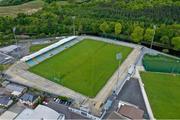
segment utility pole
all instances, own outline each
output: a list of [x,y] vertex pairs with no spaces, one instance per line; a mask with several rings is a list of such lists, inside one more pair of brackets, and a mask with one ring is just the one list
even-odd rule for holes
[[77,17],[73,16],[72,18],[73,22],[73,35],[75,36],[76,35],[75,30],[75,18]]
[[154,33],[154,34],[151,41],[150,49],[152,49],[152,47],[153,43],[156,30],[156,25],[153,25]]
[[116,95],[119,93],[116,93],[118,89],[118,85],[119,75],[120,70],[119,72],[120,63],[122,58],[122,54],[121,53],[117,53],[116,56],[116,60],[118,60],[118,69],[117,78],[115,91]]
[[16,37],[16,27],[13,27],[13,32],[14,38],[16,42],[16,46],[18,43]]
[[[18,49],[18,41],[16,37],[16,27],[13,27],[13,31],[15,42],[16,40],[16,46]],[[20,58],[22,54],[22,53],[19,49],[18,52],[16,53],[18,53],[17,57]]]

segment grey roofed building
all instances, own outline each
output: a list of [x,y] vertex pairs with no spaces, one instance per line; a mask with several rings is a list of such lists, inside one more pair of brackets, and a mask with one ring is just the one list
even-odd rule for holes
[[38,105],[34,110],[30,109],[27,108],[18,115],[15,119],[16,120],[65,120],[65,115],[62,114],[57,112],[54,110],[46,106],[42,105]]
[[26,48],[21,46],[15,45],[11,45],[9,46],[5,46],[7,47],[0,48],[0,52],[4,53],[5,54],[9,55],[15,58],[19,58],[24,56],[26,54],[25,49]]
[[3,95],[11,95],[11,92],[5,88],[4,87],[0,87],[0,96]]
[[35,104],[38,103],[39,99],[40,101],[40,96],[34,95],[30,93],[25,93],[24,95],[20,97],[19,102],[20,100],[20,103],[27,105],[30,107],[34,107]]
[[14,58],[10,56],[0,52],[0,64],[9,64],[14,62],[16,60]]
[[13,51],[17,51],[20,47],[20,46],[15,45],[11,45],[9,46],[5,46],[7,47],[0,48],[0,51],[6,54],[7,54]]
[[19,96],[23,94],[23,93],[27,91],[27,87],[22,86],[17,84],[11,83],[7,85],[6,88],[7,89],[11,91],[12,93],[11,94],[15,96]]
[[27,93],[23,95],[20,99],[24,101],[27,101],[32,102],[38,98],[38,97],[39,96],[35,95],[29,93]]
[[0,106],[6,107],[10,106],[13,102],[13,100],[8,96],[0,96]]

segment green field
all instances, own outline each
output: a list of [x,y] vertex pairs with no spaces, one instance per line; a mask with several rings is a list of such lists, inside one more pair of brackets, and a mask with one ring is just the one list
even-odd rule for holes
[[86,39],[72,47],[58,54],[51,58],[46,60],[39,64],[29,69],[32,72],[39,75],[44,77],[50,80],[60,84],[76,91],[90,97],[95,97],[98,92],[106,83],[118,67],[118,62],[116,59],[116,53],[121,52],[123,57],[122,62],[128,55],[132,50],[132,48],[110,44],[103,42]]
[[156,119],[180,119],[180,103],[179,105],[180,99],[180,90],[179,92],[180,86],[180,75],[170,74],[156,73],[146,72],[142,72],[141,75],[144,85],[146,91],[151,105],[152,110]]
[[30,53],[36,52],[41,49],[46,47],[52,44],[53,43],[47,43],[49,44],[44,44],[32,45],[30,48]]
[[18,13],[22,13],[31,14],[39,10],[43,7],[44,2],[41,0],[33,0],[35,1],[28,2],[20,5],[10,6],[0,7],[0,16],[16,16]]
[[155,55],[150,55],[146,54],[143,59],[143,66],[145,67],[146,71],[157,72],[173,73],[180,73],[180,59],[177,59],[169,57],[163,55],[159,55],[153,56]]

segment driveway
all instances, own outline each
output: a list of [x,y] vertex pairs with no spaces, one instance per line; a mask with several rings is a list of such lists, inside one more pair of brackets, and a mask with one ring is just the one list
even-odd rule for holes
[[133,104],[137,106],[141,109],[144,110],[145,114],[144,112],[144,118],[147,119],[149,118],[145,104],[142,94],[139,83],[137,79],[132,79],[128,81],[127,81],[123,87],[117,98],[119,100],[127,102]]
[[127,102],[131,104],[133,104],[137,106],[145,112],[143,117],[146,119],[149,119],[149,115],[148,115],[144,100],[142,94],[138,80],[136,79],[131,78],[130,80],[126,81],[126,82],[122,88],[116,99],[112,97],[111,96],[111,100],[113,100],[113,103],[111,108],[109,109],[104,117],[104,119],[108,118],[108,117],[112,112],[117,110],[118,109],[118,105],[119,101],[122,101]]

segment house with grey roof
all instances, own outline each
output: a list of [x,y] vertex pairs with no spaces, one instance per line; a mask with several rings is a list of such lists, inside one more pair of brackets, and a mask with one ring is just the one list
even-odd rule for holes
[[22,96],[21,96],[19,100],[20,102],[21,103],[29,106],[32,107],[37,103],[38,103],[39,99],[40,101],[40,96],[32,94],[33,93],[26,93]]
[[20,97],[18,96],[20,96],[27,91],[27,87],[22,86],[17,84],[11,83],[7,85],[6,88],[7,89],[12,92],[10,93],[14,96]]
[[0,96],[0,106],[5,107],[9,107],[13,102],[13,100],[8,96]]

